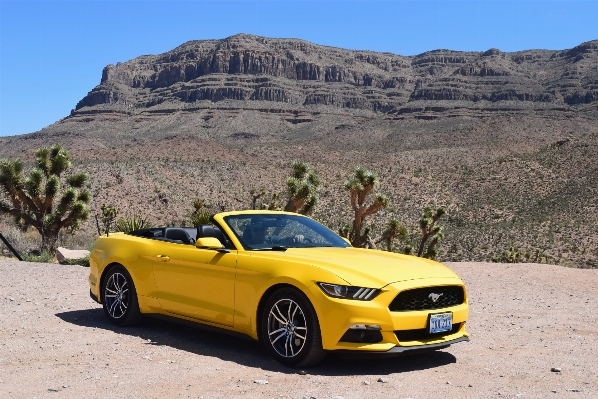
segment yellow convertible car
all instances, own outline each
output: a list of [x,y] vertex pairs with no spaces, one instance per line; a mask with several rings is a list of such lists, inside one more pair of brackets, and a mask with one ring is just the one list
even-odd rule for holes
[[344,352],[391,355],[444,348],[455,343],[469,340],[465,328],[468,315],[467,291],[460,278],[446,266],[427,259],[368,249],[353,248],[347,241],[308,217],[286,212],[252,211],[218,213],[212,218],[213,226],[151,228],[99,237],[91,253],[90,284],[92,298],[103,305],[106,317],[115,325],[132,325],[141,321],[142,315],[160,315],[236,332],[262,341],[273,357],[281,363],[297,366],[313,365],[321,360],[327,352]]

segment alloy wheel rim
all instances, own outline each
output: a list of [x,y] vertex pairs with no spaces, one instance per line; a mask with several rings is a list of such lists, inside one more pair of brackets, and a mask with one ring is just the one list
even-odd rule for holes
[[106,284],[104,296],[107,310],[111,317],[115,319],[121,318],[125,313],[128,307],[128,284],[124,275],[120,273],[113,273],[109,278]]
[[289,358],[297,356],[304,347],[308,333],[305,316],[302,310],[298,304],[292,300],[288,299],[283,299],[276,302],[272,307],[268,316],[268,336],[270,344],[278,354],[284,357]]

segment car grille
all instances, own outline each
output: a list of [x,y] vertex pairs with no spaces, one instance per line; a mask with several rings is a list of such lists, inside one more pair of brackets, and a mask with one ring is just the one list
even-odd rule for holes
[[394,331],[397,338],[399,342],[412,341],[420,341],[430,339],[434,339],[457,333],[461,327],[461,323],[453,324],[452,330],[435,334],[431,334],[427,328],[422,329],[408,330],[398,330]]
[[[430,287],[413,289],[404,291],[398,294],[388,307],[392,311],[414,311],[439,309],[458,305],[464,303],[464,291],[462,286],[437,286],[435,287]],[[442,294],[435,303],[431,298],[431,294]]]

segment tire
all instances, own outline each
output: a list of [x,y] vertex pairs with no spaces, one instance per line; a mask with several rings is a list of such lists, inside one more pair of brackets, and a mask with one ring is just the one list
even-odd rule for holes
[[142,320],[142,315],[139,309],[138,300],[133,280],[127,270],[121,265],[116,265],[107,270],[101,289],[101,298],[105,315],[111,323],[120,326],[130,326],[139,324]]
[[276,360],[283,364],[297,367],[314,365],[322,360],[326,354],[322,347],[321,333],[316,313],[308,298],[296,288],[287,287],[276,291],[267,301],[264,307],[261,322],[261,337],[267,349]]

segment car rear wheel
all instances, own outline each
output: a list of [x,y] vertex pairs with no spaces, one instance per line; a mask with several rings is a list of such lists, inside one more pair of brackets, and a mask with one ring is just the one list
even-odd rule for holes
[[276,291],[267,301],[262,314],[261,333],[262,339],[267,349],[276,360],[284,364],[294,366],[309,366],[320,362],[326,354],[322,347],[321,336],[318,319],[314,309],[307,297],[297,289],[289,287]]
[[142,316],[139,310],[137,295],[134,284],[130,275],[124,267],[120,265],[116,265],[109,269],[103,281],[102,290],[102,301],[105,315],[113,324],[121,326],[129,326],[138,324],[142,321]]

